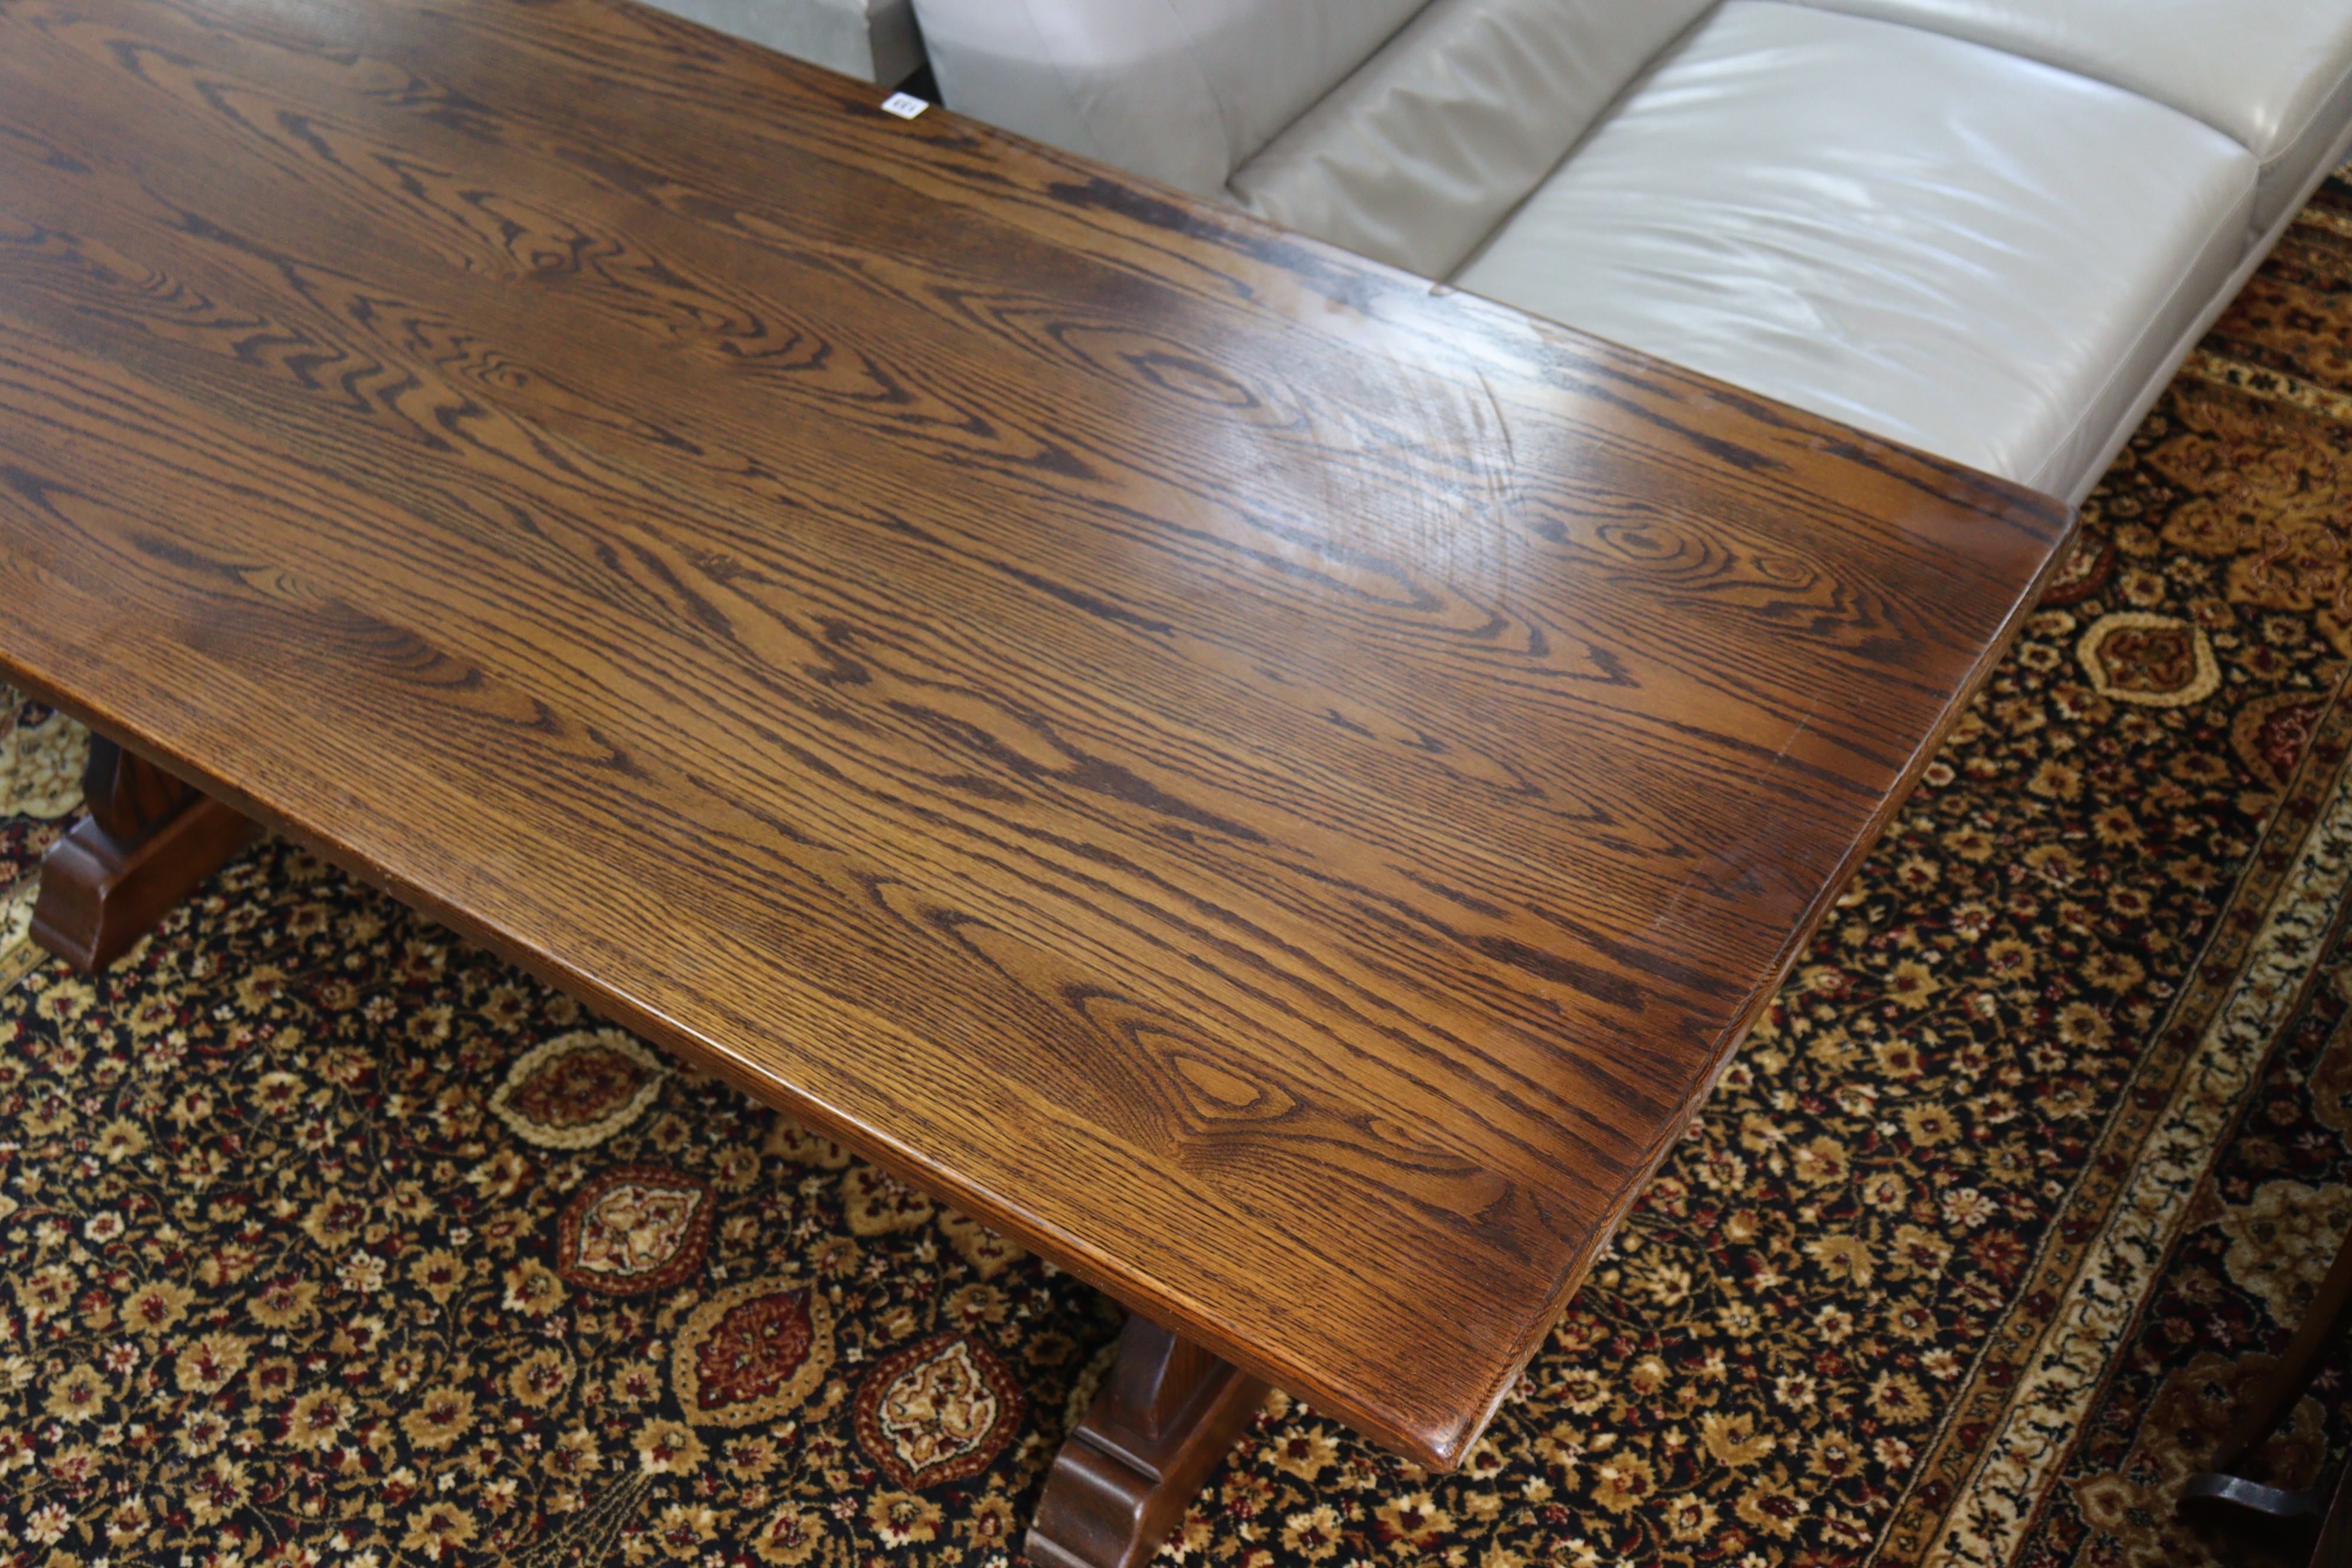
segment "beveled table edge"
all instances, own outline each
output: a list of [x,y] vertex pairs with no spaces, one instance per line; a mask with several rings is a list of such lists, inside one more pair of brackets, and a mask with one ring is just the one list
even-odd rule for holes
[[1357,1431],[1438,1472],[1454,1471],[1478,1440],[1674,1144],[1684,1137],[1755,1020],[1777,994],[1824,914],[1916,784],[1917,777],[2010,648],[2077,535],[2080,517],[2069,507],[2067,527],[2028,593],[2021,596],[1969,684],[1949,704],[1928,740],[1905,765],[1901,781],[1786,944],[1770,984],[1758,987],[1716,1047],[1698,1089],[1687,1096],[1556,1284],[1478,1405],[1446,1426],[1420,1429],[1382,1415],[1360,1400],[1228,1335],[1188,1302],[1151,1297],[1128,1287],[1116,1262],[1038,1225],[1033,1216],[924,1163],[921,1156],[818,1101],[765,1081],[729,1052],[577,968],[335,844],[291,816],[145,736],[116,716],[52,685],[0,650],[0,675],[28,695],[144,755],[173,774],[410,908],[769,1106],[845,1144],[896,1176],[1013,1236],[1037,1253],[1129,1308],[1206,1346],[1221,1358],[1347,1421]]
[[[2063,521],[2041,569],[2016,602],[1965,687],[1957,692],[1843,861],[1783,948],[1770,983],[1758,987],[1715,1047],[1706,1068],[1529,1319],[1528,1331],[1493,1377],[1482,1400],[1450,1422],[1422,1426],[1228,1334],[1188,1300],[1135,1289],[1117,1260],[1045,1227],[1014,1201],[985,1193],[821,1101],[764,1080],[730,1052],[558,958],[352,852],[150,737],[115,714],[62,689],[0,652],[0,676],[415,910],[764,1103],[842,1142],[898,1177],[1003,1230],[1094,1288],[1431,1469],[1456,1469],[1533,1358],[1641,1192],[1706,1101],[1755,1019],[1777,993],[1827,910],[1910,793],[1946,736],[2011,647],[2079,531],[2079,512],[2061,500],[1837,422],[1581,331],[1414,274],[1168,185],[1126,173],[933,105],[919,121],[891,124],[926,136],[947,131],[970,158],[975,142],[998,142],[1019,154],[1068,169],[1091,192],[1122,191],[1133,200],[1103,204],[1115,221],[1194,234],[1244,236],[1321,253],[1345,268],[1441,295],[1531,329],[1551,353],[1572,356],[1591,374],[1659,374],[1749,413],[1769,412],[1825,437],[1847,437],[1839,456],[1865,468],[1910,469],[1925,500],[1981,517],[1988,526],[2012,526],[2021,513]],[[749,58],[793,83],[792,90],[863,97],[877,120],[886,90],[754,47],[632,0],[608,0],[706,37],[723,52]],[[1931,473],[1948,482],[1937,490],[1918,482]]]

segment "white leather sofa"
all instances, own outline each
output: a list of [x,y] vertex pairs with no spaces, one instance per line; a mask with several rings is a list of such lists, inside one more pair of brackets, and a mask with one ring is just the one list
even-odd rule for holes
[[2079,501],[2179,364],[2352,138],[2352,0],[913,0],[942,96],[950,107],[1931,451]]
[[902,82],[924,63],[923,50],[910,0],[647,0],[659,8],[764,47],[887,87]]

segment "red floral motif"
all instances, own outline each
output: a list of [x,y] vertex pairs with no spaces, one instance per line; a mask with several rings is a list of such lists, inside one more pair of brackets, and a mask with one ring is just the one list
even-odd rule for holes
[[2283,789],[2302,762],[2327,708],[2322,697],[2310,692],[2291,690],[2256,698],[2244,703],[2231,720],[2229,731],[2232,752],[2262,785],[2273,790]]
[[611,1171],[579,1190],[559,1219],[556,1273],[568,1283],[607,1295],[625,1296],[676,1287],[697,1271],[708,1249],[714,1204],[709,1184],[659,1167],[632,1165]]
[[2279,709],[2267,716],[2257,731],[2256,745],[2260,755],[2282,779],[2292,773],[2303,755],[2326,705],[2315,701]]
[[756,1297],[730,1309],[695,1354],[699,1397],[706,1410],[718,1411],[772,1396],[805,1363],[814,1336],[807,1305],[809,1292],[804,1289]]
[[772,1279],[730,1287],[698,1307],[679,1331],[671,1365],[674,1391],[689,1421],[698,1426],[746,1426],[778,1418],[799,1407],[823,1381],[833,1364],[832,1319],[826,1300],[801,1283]]

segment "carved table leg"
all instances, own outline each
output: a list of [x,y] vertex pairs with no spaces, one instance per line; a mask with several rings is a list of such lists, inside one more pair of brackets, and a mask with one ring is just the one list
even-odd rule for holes
[[1169,1331],[1131,1315],[1120,1341],[1117,1359],[1090,1410],[1057,1455],[1024,1546],[1034,1568],[1132,1568],[1151,1557],[1185,1507],[1260,1406],[1267,1387]]
[[89,816],[48,850],[43,861],[40,889],[31,921],[31,936],[44,948],[89,973],[104,970],[167,911],[257,836],[258,826],[154,765],[93,733],[83,785]]

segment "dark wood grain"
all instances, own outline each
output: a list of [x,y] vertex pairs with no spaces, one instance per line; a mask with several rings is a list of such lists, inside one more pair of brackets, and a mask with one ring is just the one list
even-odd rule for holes
[[253,839],[257,825],[103,736],[93,735],[83,783],[89,815],[52,846],[44,857],[39,891],[30,918],[29,935],[38,945],[87,973],[105,970],[178,902]]
[[1457,1462],[2033,596],[2072,526],[2060,504],[934,110],[906,123],[877,112],[879,92],[608,0],[0,1],[0,671],[132,740],[205,787],[1029,1244],[1210,1351],[1431,1465]]
[[1162,1327],[1131,1315],[1103,1386],[1055,1458],[1024,1542],[1024,1553],[1033,1568],[1135,1568],[1151,1559],[1189,1503],[1262,1404],[1267,1386]]

